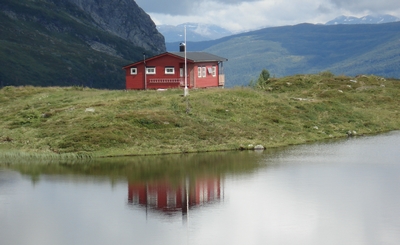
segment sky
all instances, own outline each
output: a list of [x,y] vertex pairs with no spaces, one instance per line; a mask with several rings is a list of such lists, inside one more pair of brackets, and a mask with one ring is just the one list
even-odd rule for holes
[[325,23],[341,15],[359,17],[377,14],[388,14],[400,17],[400,0],[288,0],[199,0],[195,1],[191,0],[173,0],[160,2],[160,0],[134,0],[142,9],[149,14],[156,25],[176,25],[189,22],[211,24],[215,24],[233,32],[240,32],[274,26],[292,25],[302,23]]

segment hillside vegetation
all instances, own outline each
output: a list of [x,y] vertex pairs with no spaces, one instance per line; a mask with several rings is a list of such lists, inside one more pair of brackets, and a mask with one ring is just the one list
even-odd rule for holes
[[343,137],[350,131],[352,135],[372,134],[392,130],[400,129],[400,82],[396,80],[387,80],[374,76],[364,76],[356,78],[341,76],[334,76],[328,72],[315,75],[299,75],[277,79],[270,79],[264,89],[255,89],[247,87],[228,89],[213,89],[191,90],[189,97],[182,97],[182,90],[155,91],[123,91],[101,90],[78,87],[6,87],[0,90],[1,115],[0,122],[0,152],[2,157],[28,156],[58,157],[136,155],[244,149],[260,144],[268,148],[332,138]]
[[[229,59],[224,64],[224,69],[228,81],[226,85],[230,87],[247,84],[252,79],[256,78],[262,69],[268,69],[272,76],[278,77],[289,76],[297,74],[313,74],[328,70],[337,75],[355,76],[363,74],[369,75],[373,74],[378,76],[400,78],[400,27],[400,22],[393,23],[354,25],[324,25],[302,24],[292,26],[272,27],[222,38],[217,40],[200,42],[189,42],[187,46],[188,50],[192,51],[196,50],[209,52]],[[171,43],[167,45],[167,50],[177,50],[178,43]]]
[[12,0],[2,0],[0,4],[0,87],[12,85],[13,86],[27,85],[40,86],[71,86],[75,85],[99,88],[125,89],[125,80],[122,66],[142,58],[142,52],[153,53],[140,47],[129,40],[121,38],[110,30],[104,30],[95,21],[88,12],[83,11],[77,6],[65,0],[61,1],[48,0],[44,1]]

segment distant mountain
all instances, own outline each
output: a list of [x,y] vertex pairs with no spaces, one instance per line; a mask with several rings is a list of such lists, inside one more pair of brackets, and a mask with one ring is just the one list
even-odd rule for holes
[[124,74],[121,69],[122,65],[141,59],[144,52],[151,54],[166,52],[164,37],[157,31],[156,26],[149,16],[133,0],[119,0],[117,6],[114,1],[104,0],[43,0],[39,1],[25,0],[0,0],[0,87],[11,85],[58,86],[70,86],[75,85],[102,88],[125,88]]
[[185,23],[176,26],[170,25],[158,25],[157,28],[160,33],[163,34],[166,42],[184,42],[184,29],[186,25],[186,41],[201,41],[212,40],[231,35],[233,33],[219,26],[215,25],[206,24],[198,23]]
[[362,17],[359,18],[350,16],[346,16],[342,15],[332,20],[327,22],[326,25],[347,24],[379,24],[400,21],[400,18],[390,15],[369,15]]
[[[280,77],[289,75],[317,73],[328,70],[337,75],[343,74],[353,76],[361,74],[373,74],[378,76],[400,78],[400,22],[393,23],[348,25],[324,25],[302,24],[291,26],[273,27],[234,35],[215,40],[199,42],[188,42],[187,46],[189,51],[206,51],[229,59],[223,64],[226,77],[226,87],[247,85],[252,79],[256,79],[264,67],[273,76]],[[178,43],[168,43],[167,50],[174,47],[178,48]]]

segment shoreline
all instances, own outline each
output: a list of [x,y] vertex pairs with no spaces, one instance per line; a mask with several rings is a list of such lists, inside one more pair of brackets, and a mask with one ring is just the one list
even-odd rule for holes
[[157,156],[170,155],[182,155],[186,154],[209,153],[224,152],[247,151],[257,151],[261,152],[265,151],[269,149],[275,149],[284,148],[292,146],[301,145],[311,144],[328,141],[335,141],[344,140],[347,138],[355,138],[372,136],[376,136],[390,133],[400,131],[400,129],[394,129],[394,130],[378,132],[372,132],[368,134],[355,135],[351,136],[347,135],[341,137],[331,138],[322,138],[318,140],[311,141],[295,144],[279,145],[271,147],[265,147],[261,151],[253,148],[229,149],[196,151],[186,152],[153,153],[135,154],[109,155],[107,156],[94,156],[90,154],[74,153],[57,154],[41,153],[37,153],[21,152],[15,151],[9,154],[1,152],[3,150],[0,150],[0,166],[4,164],[11,164],[3,161],[17,160],[18,161],[22,160],[39,161],[47,161],[76,162],[100,159],[109,159],[129,157]]
[[189,96],[183,98],[181,89],[172,89],[164,91],[123,91],[70,87],[5,87],[0,90],[1,113],[0,124],[0,158],[50,159],[69,160],[119,157],[245,150],[250,150],[260,145],[268,149],[332,139],[337,139],[354,136],[379,134],[400,129],[400,81],[385,79],[374,76],[363,76],[356,78],[323,73],[314,75],[299,75],[269,80],[265,87],[261,88],[244,87],[191,90]]

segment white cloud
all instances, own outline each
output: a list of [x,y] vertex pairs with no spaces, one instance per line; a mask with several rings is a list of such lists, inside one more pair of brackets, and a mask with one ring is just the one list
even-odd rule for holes
[[235,32],[257,29],[268,26],[274,26],[291,25],[301,23],[324,23],[341,15],[350,15],[358,17],[365,15],[378,13],[381,14],[391,14],[396,16],[400,16],[400,1],[396,0],[369,1],[361,0],[284,0],[229,0],[171,1],[165,6],[161,8],[159,3],[154,0],[138,0],[138,5],[148,12],[156,24],[167,24],[176,25],[188,22],[193,22],[211,24],[215,24]]
[[366,11],[375,12],[390,11],[394,9],[400,9],[400,1],[396,0],[384,0],[380,1],[364,0],[330,0],[331,3],[338,7],[342,9],[346,9],[350,11],[357,12],[362,12]]

